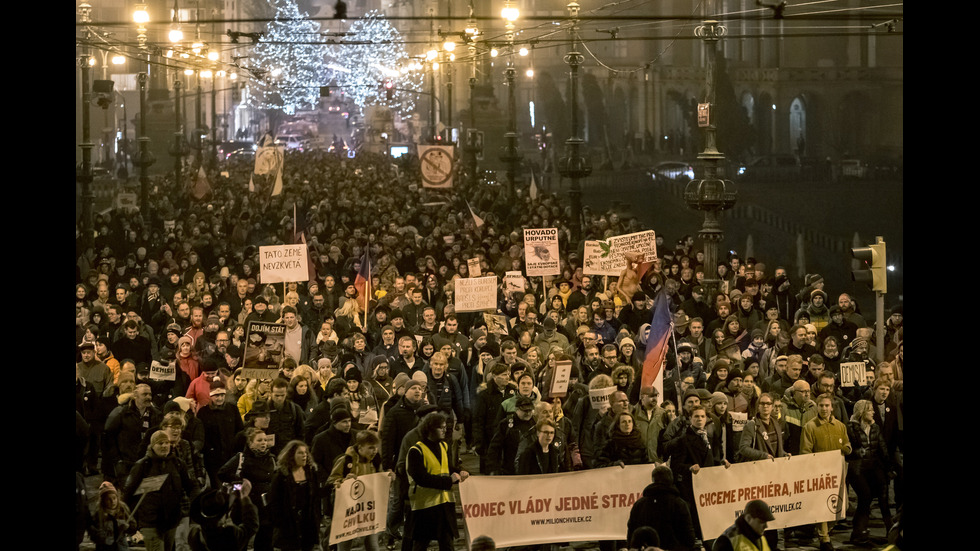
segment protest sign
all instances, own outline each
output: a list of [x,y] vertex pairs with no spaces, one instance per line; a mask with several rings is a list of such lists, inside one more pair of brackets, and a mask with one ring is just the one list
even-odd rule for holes
[[864,362],[844,362],[840,364],[840,370],[841,386],[849,388],[856,386],[867,386],[867,368]]
[[383,472],[346,479],[336,491],[329,541],[331,545],[380,532],[385,530],[388,504],[388,495],[391,482],[387,472]]
[[498,477],[472,476],[458,486],[468,534],[491,536],[498,548],[547,543],[625,539],[625,531],[631,507],[642,495],[642,490],[649,482],[653,465],[632,465],[624,468],[612,467],[569,473]]
[[249,380],[253,379],[260,380],[273,379],[277,377],[279,373],[279,368],[243,368],[241,376]]
[[761,498],[770,508],[776,520],[768,522],[768,530],[835,520],[842,517],[847,502],[845,481],[846,467],[844,458],[838,450],[819,453],[733,464],[728,470],[723,466],[703,468],[693,478],[693,489],[702,531],[706,540],[716,538],[735,521],[749,501]]
[[590,403],[593,409],[602,410],[605,405],[609,403],[610,397],[618,388],[614,386],[609,387],[589,390],[589,397]]
[[160,474],[162,475],[151,476],[143,478],[138,487],[134,492],[134,495],[139,495],[151,492],[158,491],[162,486],[164,482],[169,475],[167,474]]
[[453,183],[454,161],[454,146],[440,146],[418,145],[419,163],[423,188],[448,189],[452,188]]
[[559,256],[558,231],[555,227],[542,229],[524,229],[525,272],[529,276],[560,275]]
[[308,257],[308,249],[304,243],[287,245],[265,246],[259,246],[260,280],[262,284],[275,283],[309,281]]
[[251,369],[268,369],[277,368],[282,358],[285,346],[285,324],[251,321],[248,325],[246,331],[244,362],[243,367]]
[[497,304],[497,279],[496,275],[486,277],[472,278],[456,278],[454,286],[454,305],[456,313],[489,310],[496,310]]
[[501,335],[507,335],[509,332],[507,328],[507,316],[484,313],[483,316],[489,333]]
[[524,277],[520,271],[507,271],[504,276],[505,292],[508,293],[524,292],[526,286]]
[[556,362],[555,373],[550,392],[550,396],[555,397],[564,397],[567,392],[567,389],[569,384],[572,364],[571,360],[563,360]]
[[748,420],[748,413],[729,412],[732,418],[733,424],[732,428],[733,432],[740,432],[744,430],[744,427]]
[[166,364],[153,360],[150,366],[149,379],[157,381],[176,381],[176,362],[170,362]]
[[482,275],[482,271],[479,258],[472,258],[467,260],[468,271],[469,277],[479,277]]
[[597,275],[618,276],[626,266],[625,253],[643,253],[645,262],[650,262],[656,258],[656,236],[653,230],[611,237],[604,241],[585,241],[583,253],[584,260],[583,273],[589,275]]

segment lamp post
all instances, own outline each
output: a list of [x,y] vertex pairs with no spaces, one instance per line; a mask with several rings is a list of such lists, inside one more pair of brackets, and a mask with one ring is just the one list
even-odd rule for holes
[[139,147],[139,154],[134,163],[140,170],[139,178],[140,184],[140,211],[147,222],[150,216],[149,203],[149,184],[148,167],[155,163],[155,157],[149,150],[150,139],[146,135],[146,87],[148,75],[145,71],[138,74],[140,109],[140,119],[138,143]]
[[698,235],[704,244],[706,274],[712,274],[703,281],[709,297],[718,291],[720,281],[717,279],[715,267],[717,265],[719,245],[725,236],[719,219],[721,212],[734,206],[737,196],[737,191],[732,181],[719,178],[719,167],[725,156],[716,148],[716,129],[711,111],[715,97],[714,72],[716,45],[719,39],[727,34],[727,29],[717,21],[707,20],[695,29],[695,35],[702,39],[707,52],[706,65],[706,92],[704,102],[698,105],[698,122],[700,127],[704,128],[705,150],[697,156],[703,163],[703,177],[689,182],[685,189],[684,198],[689,208],[704,212],[703,225]]
[[[90,74],[92,59],[86,46],[84,54],[80,55],[77,61],[81,74],[82,137],[79,145],[81,152],[81,168],[76,170],[76,180],[81,184],[82,211],[81,216],[81,239],[83,248],[86,249],[94,244],[94,221],[93,214],[94,194],[91,188],[93,177],[91,160],[92,150],[94,146],[90,138],[91,127],[90,112],[91,95]],[[78,6],[77,11],[80,22],[87,23],[91,21],[91,5],[84,0]]]
[[579,135],[578,108],[578,73],[579,67],[584,61],[584,56],[578,51],[578,18],[580,7],[576,1],[572,0],[567,6],[572,23],[570,31],[572,39],[571,51],[564,56],[564,62],[570,66],[571,131],[571,136],[566,141],[566,156],[560,159],[558,165],[560,176],[570,178],[570,189],[569,193],[572,213],[571,241],[577,245],[582,237],[582,215],[580,178],[588,176],[593,171],[590,161],[581,154],[581,147],[584,141]]
[[516,120],[515,78],[516,72],[513,61],[514,49],[514,38],[515,22],[519,16],[519,10],[508,0],[500,14],[505,20],[506,36],[509,44],[510,54],[504,73],[508,90],[508,122],[507,131],[504,136],[506,145],[502,147],[499,158],[507,164],[508,193],[513,197],[516,187],[516,180],[519,170],[519,163],[522,157],[518,145],[518,138]]
[[174,142],[171,147],[170,152],[174,159],[174,174],[175,182],[179,189],[181,178],[183,154],[184,154],[183,132],[181,110],[181,98],[180,93],[181,85],[179,72],[174,81],[175,126],[174,137]]

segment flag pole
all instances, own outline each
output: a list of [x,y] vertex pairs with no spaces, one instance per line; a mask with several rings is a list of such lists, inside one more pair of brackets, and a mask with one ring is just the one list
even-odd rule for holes
[[[677,406],[679,412],[681,410],[683,399],[680,392],[681,383],[680,374],[680,364],[677,352],[677,347],[675,333],[673,324],[672,322],[670,328],[671,336],[671,340],[674,344],[673,348],[675,355],[675,379],[674,383],[675,389],[675,393],[677,397]],[[666,293],[661,299],[667,299]]]

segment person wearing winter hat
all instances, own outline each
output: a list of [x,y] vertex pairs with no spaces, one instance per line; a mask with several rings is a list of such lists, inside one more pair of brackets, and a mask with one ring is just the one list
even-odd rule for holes
[[210,381],[209,400],[208,404],[198,409],[197,416],[204,427],[205,439],[205,446],[203,451],[205,467],[209,474],[211,480],[216,480],[217,472],[235,453],[235,436],[244,429],[244,425],[235,405],[225,400],[227,391],[224,383],[216,377]]
[[115,485],[105,480],[99,487],[98,492],[99,497],[93,523],[89,530],[90,538],[96,544],[95,551],[119,551],[128,550],[128,533],[135,531],[135,527],[130,524],[130,510],[127,504],[120,500]]
[[317,465],[332,465],[338,456],[342,455],[352,443],[354,434],[351,430],[353,419],[350,411],[343,407],[337,407],[331,410],[330,419],[330,424],[314,436],[311,447],[312,458]]

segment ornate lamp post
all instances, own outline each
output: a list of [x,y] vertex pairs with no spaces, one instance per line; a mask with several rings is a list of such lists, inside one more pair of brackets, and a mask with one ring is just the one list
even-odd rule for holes
[[578,106],[578,73],[579,67],[584,61],[584,57],[578,50],[578,18],[580,7],[576,1],[572,0],[567,6],[572,23],[570,31],[572,42],[571,50],[564,58],[564,62],[570,66],[571,137],[566,140],[566,155],[559,160],[558,167],[560,175],[570,179],[570,194],[572,221],[571,227],[572,235],[572,241],[577,245],[582,237],[582,215],[580,178],[588,176],[593,171],[590,161],[581,154],[581,147],[584,141],[579,135]]
[[148,75],[145,71],[138,74],[140,109],[140,121],[138,141],[139,152],[134,164],[139,167],[140,195],[140,210],[145,220],[149,220],[150,213],[149,206],[149,186],[148,167],[155,163],[155,157],[149,150],[150,138],[146,136],[146,87]]
[[[90,140],[91,126],[90,106],[91,100],[91,68],[94,61],[86,47],[85,52],[78,58],[77,62],[81,72],[82,141],[79,145],[82,159],[80,168],[76,170],[76,180],[81,184],[82,211],[81,216],[81,227],[82,245],[86,248],[94,244],[94,222],[93,213],[94,193],[91,186],[93,180],[92,161],[91,155],[94,145]],[[78,6],[77,11],[80,22],[91,22],[91,6],[88,2],[83,0]]]
[[707,52],[706,85],[705,103],[699,104],[698,111],[699,126],[704,128],[705,150],[697,156],[704,166],[702,178],[689,182],[685,189],[684,198],[690,208],[704,212],[704,221],[698,236],[704,244],[706,278],[704,284],[710,297],[717,291],[720,283],[716,276],[715,267],[718,261],[718,247],[725,236],[719,219],[722,211],[729,209],[736,203],[737,191],[732,181],[719,178],[719,167],[725,156],[716,148],[716,129],[711,112],[715,97],[714,70],[717,41],[727,34],[727,29],[717,21],[707,19],[703,24],[695,29],[695,34],[703,40]]
[[508,193],[513,197],[516,187],[516,181],[519,171],[519,164],[522,158],[518,145],[516,117],[515,79],[516,71],[513,60],[514,49],[513,45],[515,22],[519,16],[519,10],[508,1],[500,14],[508,22],[504,25],[507,30],[506,34],[510,48],[510,55],[504,73],[508,90],[508,122],[507,131],[504,136],[507,144],[501,148],[499,159],[507,164]]

